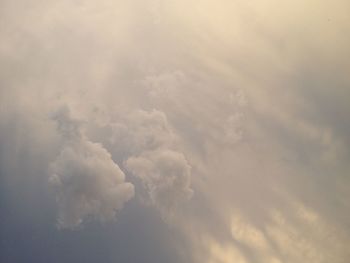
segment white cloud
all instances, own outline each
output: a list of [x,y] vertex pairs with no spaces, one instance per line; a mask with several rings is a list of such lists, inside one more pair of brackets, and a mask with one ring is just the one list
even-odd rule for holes
[[190,187],[191,179],[191,168],[183,154],[169,150],[157,150],[146,152],[136,157],[131,157],[127,160],[126,165],[129,171],[130,171],[142,181],[148,192],[151,202],[162,212],[164,217],[168,217],[167,213],[172,213],[174,208],[175,208],[182,202],[191,198],[193,191]]
[[111,123],[112,133],[110,141],[116,148],[120,148],[128,151],[130,155],[139,154],[145,151],[149,151],[161,148],[167,148],[172,146],[175,141],[175,136],[168,122],[166,115],[161,111],[152,109],[152,111],[146,111],[142,110],[134,111],[126,115],[125,120],[120,120],[120,122],[115,123]]
[[[178,212],[175,225],[191,244],[194,255],[205,255],[195,261],[227,261],[278,262],[280,254],[284,255],[282,262],[302,261],[301,254],[311,261],[341,262],[349,254],[343,245],[331,250],[332,243],[349,242],[341,233],[348,236],[349,198],[349,89],[349,4],[347,0],[327,1],[252,1],[210,0],[196,1],[180,0],[110,1],[37,1],[5,0],[0,3],[1,20],[5,26],[0,27],[1,86],[0,90],[1,168],[19,181],[47,168],[51,162],[50,185],[58,199],[60,227],[75,227],[91,217],[102,221],[113,219],[116,213],[134,194],[133,186],[126,182],[125,176],[142,183],[141,195],[145,190],[148,200],[164,215]],[[301,213],[309,222],[299,222],[300,210],[296,211],[288,200],[289,195],[316,213]],[[65,108],[51,116],[52,109],[64,101],[79,118],[73,119]],[[283,224],[270,214],[271,210],[283,212]],[[186,200],[187,211],[178,211],[174,209]],[[332,235],[332,242],[324,242],[332,229],[338,229]],[[46,117],[50,115],[57,123],[56,130]],[[327,229],[320,235],[315,228]]]
[[165,218],[171,215],[181,203],[191,198],[193,190],[191,188],[191,168],[189,163],[184,154],[178,149],[180,141],[172,129],[164,112],[154,109],[150,111],[145,111],[141,110],[132,112],[124,117],[118,122],[110,124],[112,128],[111,141],[110,139],[112,152],[117,156],[122,156],[127,170],[140,179],[147,193],[147,198],[150,203],[159,209],[163,217]]
[[50,173],[49,181],[51,186],[54,190],[59,209],[58,216],[58,223],[61,228],[73,228],[78,226],[82,223],[84,219],[92,218],[102,221],[114,220],[117,211],[123,208],[124,204],[134,196],[134,186],[130,183],[125,182],[125,176],[116,163],[114,163],[109,152],[100,144],[89,141],[80,131],[76,121],[70,117],[68,109],[64,108],[55,115],[58,125],[58,129],[65,141],[61,151],[50,167]]

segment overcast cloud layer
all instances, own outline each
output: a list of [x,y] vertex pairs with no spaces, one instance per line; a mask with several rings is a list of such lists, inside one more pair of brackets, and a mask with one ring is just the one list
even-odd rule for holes
[[304,1],[160,0],[43,1],[0,0],[0,262],[79,262],[289,263],[346,263],[350,257],[350,76],[350,3],[345,0]]

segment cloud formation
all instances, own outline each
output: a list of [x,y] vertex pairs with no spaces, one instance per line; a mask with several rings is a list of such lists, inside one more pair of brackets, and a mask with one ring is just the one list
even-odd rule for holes
[[[325,262],[344,263],[348,260],[350,195],[349,166],[350,147],[349,56],[350,36],[349,0],[303,1],[182,0],[78,1],[2,0],[0,6],[0,34],[2,40],[0,46],[0,179],[7,191],[2,199],[12,209],[24,210],[15,197],[18,192],[37,193],[36,200],[43,200],[43,207],[56,207],[48,201],[52,196],[57,199],[59,224],[61,228],[76,228],[87,220],[107,221],[119,216],[128,222],[132,222],[135,209],[138,218],[151,218],[155,223],[138,226],[143,229],[160,224],[156,219],[160,214],[172,228],[178,237],[160,240],[165,246],[183,256],[183,262],[205,263],[224,262],[260,263],[275,262]],[[155,236],[160,236],[166,230],[151,229]],[[128,244],[126,234],[117,244]],[[62,103],[69,107],[55,111]],[[47,188],[53,189],[53,196],[46,193]],[[188,251],[178,249],[184,243]]]
[[58,226],[64,228],[73,228],[79,226],[84,219],[91,218],[97,219],[101,221],[106,221],[114,219],[117,211],[123,208],[124,204],[134,196],[134,186],[130,183],[125,182],[125,175],[120,169],[118,165],[114,163],[109,152],[100,144],[89,141],[81,132],[76,120],[72,119],[68,108],[62,108],[54,117],[58,124],[59,133],[63,136],[64,142],[61,151],[50,167],[50,174],[49,181],[50,185],[54,190],[59,208],[58,217]]
[[191,173],[191,168],[183,154],[169,150],[157,150],[155,151],[147,152],[135,157],[130,157],[126,162],[127,169],[130,171],[142,181],[147,190],[150,200],[156,207],[160,209],[164,217],[168,216],[167,212],[172,213],[174,208],[178,207],[178,204],[191,198],[193,191],[190,187]]
[[140,179],[147,193],[145,201],[153,205],[158,208],[164,218],[169,217],[180,204],[191,198],[193,191],[191,188],[191,167],[185,156],[176,145],[179,141],[168,121],[166,115],[162,111],[154,110],[148,111],[139,110],[130,113],[118,122],[111,124],[112,132],[110,140],[112,149],[116,156],[122,156],[125,167],[130,173]]

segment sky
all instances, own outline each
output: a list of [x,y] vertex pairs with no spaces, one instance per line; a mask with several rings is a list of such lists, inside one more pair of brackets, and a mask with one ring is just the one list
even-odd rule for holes
[[347,263],[350,257],[350,31],[349,0],[312,0],[306,1],[244,0],[73,0],[0,0],[0,261],[6,263],[36,262],[175,263]]

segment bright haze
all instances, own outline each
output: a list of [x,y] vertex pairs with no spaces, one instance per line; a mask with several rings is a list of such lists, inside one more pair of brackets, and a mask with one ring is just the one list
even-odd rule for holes
[[348,263],[350,256],[350,2],[346,0],[279,1],[275,0],[60,0],[0,0],[0,263],[78,263],[302,263]]

